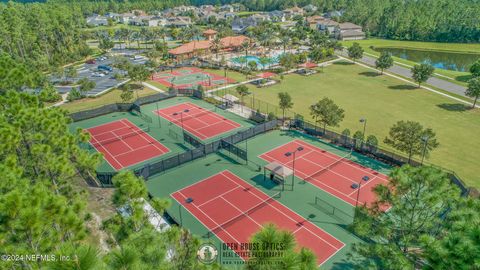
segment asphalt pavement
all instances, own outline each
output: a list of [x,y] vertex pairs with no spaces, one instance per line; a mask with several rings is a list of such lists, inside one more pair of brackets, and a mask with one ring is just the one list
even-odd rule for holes
[[[96,64],[89,64],[85,63],[80,66],[77,70],[77,77],[73,78],[74,81],[77,81],[85,77],[96,84],[94,88],[86,93],[87,96],[94,96],[102,93],[111,89],[112,88],[120,86],[128,81],[127,79],[116,80],[113,76],[114,73],[126,74],[126,71],[115,68],[108,74],[102,77],[97,77],[91,76],[98,71],[97,69],[99,65],[106,65],[111,66],[113,61],[110,57],[105,60],[96,60]],[[72,88],[77,86],[65,86],[57,85],[55,86],[60,94],[62,94],[70,92]],[[144,64],[148,59],[142,56],[141,59],[132,59],[128,58],[132,64]]]

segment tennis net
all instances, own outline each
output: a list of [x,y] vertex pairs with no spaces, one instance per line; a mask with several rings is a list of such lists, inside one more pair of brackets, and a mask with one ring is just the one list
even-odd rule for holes
[[[110,138],[99,141],[94,138],[91,139],[91,143],[94,147],[107,145],[108,144],[113,143],[117,141],[123,140],[127,138],[139,135],[146,133],[150,131],[150,127],[146,127],[148,128],[134,130],[131,132],[125,134],[119,135],[115,135],[115,137]],[[134,127],[133,127],[129,129],[134,129]]]
[[320,170],[315,172],[312,174],[304,178],[306,180],[310,179],[322,173],[330,170],[335,166],[345,160],[350,158],[352,154],[352,151],[350,151],[344,156],[343,156],[324,167]]
[[214,107],[211,109],[207,109],[200,107],[195,107],[188,110],[197,109],[195,110],[199,112],[189,113],[187,114],[183,112],[180,112],[175,115],[175,119],[172,119],[171,122],[177,124],[177,123],[181,123],[181,121],[186,121],[190,119],[196,118],[204,115],[211,114],[216,112],[216,107]]
[[233,223],[244,217],[247,217],[256,211],[260,209],[265,206],[269,205],[270,202],[275,201],[276,198],[280,198],[282,192],[278,192],[264,200],[238,215],[232,218],[211,230],[211,232],[215,233],[219,231],[226,230],[224,229]]

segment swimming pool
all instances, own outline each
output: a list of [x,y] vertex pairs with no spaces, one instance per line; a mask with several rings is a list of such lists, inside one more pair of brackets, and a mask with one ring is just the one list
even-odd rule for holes
[[245,62],[241,62],[244,61],[240,59],[246,59],[246,63],[252,62],[252,61],[257,63],[257,68],[260,69],[264,69],[270,67],[270,66],[278,64],[280,55],[278,55],[270,57],[265,57],[266,61],[264,65],[261,62],[262,57],[247,55],[248,56],[244,56],[236,57],[231,59],[231,62],[235,64],[240,65],[240,64],[245,65]]

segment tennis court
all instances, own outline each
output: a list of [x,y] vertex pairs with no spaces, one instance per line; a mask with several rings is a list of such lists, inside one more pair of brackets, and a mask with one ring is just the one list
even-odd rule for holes
[[[194,216],[207,228],[225,243],[248,243],[251,235],[255,233],[266,223],[275,223],[280,229],[291,231],[294,235],[299,246],[311,249],[317,256],[318,264],[322,264],[344,247],[344,243],[324,231],[279,202],[246,182],[228,170],[226,170],[172,193],[171,196]],[[233,250],[244,259],[248,259],[247,255],[239,250]]]
[[201,85],[205,87],[219,86],[222,85],[235,82],[234,80],[226,77],[215,74],[194,67],[190,67],[186,68],[182,68],[173,70],[170,72],[163,72],[155,73],[151,79],[167,87],[172,87],[178,89],[192,88]]
[[115,170],[119,170],[158,156],[164,155],[170,151],[169,149],[149,135],[146,131],[141,129],[127,119],[122,119],[115,121],[100,125],[86,129],[91,135],[90,143],[95,149],[103,154],[105,159]]
[[[305,142],[297,139],[289,142],[260,155],[259,157],[266,161],[271,162],[275,161],[292,169],[294,162],[293,156],[285,153],[296,151],[295,156],[295,175],[338,198],[354,206],[357,204],[357,195],[358,197],[358,205],[363,204],[370,205],[377,199],[373,189],[376,185],[388,183],[388,177],[370,168],[365,167],[348,159],[348,155],[342,157]],[[390,206],[384,206],[382,210],[387,210]]]
[[187,131],[201,140],[205,140],[225,133],[237,128],[241,127],[241,125],[218,114],[211,110],[199,106],[189,102],[182,103],[172,106],[154,111],[158,115]]

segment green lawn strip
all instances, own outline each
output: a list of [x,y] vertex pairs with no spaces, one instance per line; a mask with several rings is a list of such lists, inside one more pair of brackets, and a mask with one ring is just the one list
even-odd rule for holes
[[[352,41],[343,41],[342,44],[347,47],[350,46],[354,42],[358,42],[366,52],[366,53],[378,56],[381,54],[373,49],[369,46],[378,47],[393,47],[424,50],[469,53],[478,53],[480,50],[480,44],[476,43],[447,43],[425,42],[407,41],[389,40],[372,38],[372,39]],[[463,72],[441,69],[436,69],[435,72],[443,76],[436,76],[437,77],[443,79],[462,85],[466,85],[466,83],[471,76],[469,72]],[[418,63],[397,57],[393,57],[396,62],[410,66],[416,65]],[[443,75],[454,79],[446,79]]]
[[[75,112],[96,108],[105,105],[115,103],[121,103],[122,101],[120,97],[122,91],[118,89],[114,89],[100,96],[94,97],[90,97],[75,101],[62,104],[60,107],[72,113]],[[135,91],[134,98],[135,98],[138,92],[138,97],[145,96],[154,94],[158,92],[147,87],[145,87],[141,90]]]
[[466,183],[480,188],[480,182],[477,176],[478,159],[480,155],[475,149],[479,149],[480,141],[476,139],[480,131],[480,109],[470,110],[467,105],[428,91],[422,90],[389,76],[378,76],[378,73],[357,65],[342,63],[335,63],[325,68],[323,73],[318,73],[307,77],[295,74],[287,75],[281,83],[270,87],[258,88],[249,85],[250,90],[257,99],[276,104],[278,100],[277,96],[279,92],[289,92],[293,99],[294,105],[293,110],[309,118],[309,105],[324,97],[330,97],[345,110],[345,118],[340,127],[333,129],[340,132],[345,128],[349,128],[352,134],[356,131],[362,129],[362,125],[358,120],[363,117],[368,119],[367,129],[366,133],[376,135],[383,147],[383,140],[388,134],[390,127],[398,121],[403,120],[419,121],[423,126],[434,128],[441,146],[434,151],[428,161],[438,165],[453,170],[462,177]]

